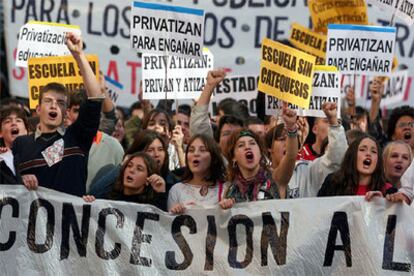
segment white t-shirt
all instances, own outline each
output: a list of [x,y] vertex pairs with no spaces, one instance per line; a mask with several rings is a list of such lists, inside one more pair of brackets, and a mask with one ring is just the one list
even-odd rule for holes
[[204,197],[200,194],[200,190],[202,186],[198,185],[194,185],[187,183],[183,183],[181,182],[176,184],[170,189],[168,199],[168,209],[175,205],[180,203],[185,205],[187,209],[188,208],[201,207],[205,208],[217,206],[218,202],[223,198],[227,185],[224,183],[219,183],[213,187],[209,188],[207,193]]

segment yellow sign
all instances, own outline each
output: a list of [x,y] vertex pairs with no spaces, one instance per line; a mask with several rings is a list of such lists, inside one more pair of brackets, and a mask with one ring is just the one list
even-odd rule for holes
[[309,103],[312,90],[312,80],[316,57],[266,38],[262,42],[261,55],[260,74],[258,90],[267,94],[274,96],[279,99],[306,109],[309,107]]
[[309,0],[308,4],[313,26],[314,31],[318,32],[327,33],[327,25],[332,23],[341,24],[348,24],[367,25],[368,23],[367,7],[365,1],[366,0]]
[[321,64],[321,65],[325,64],[326,48],[326,43],[327,39],[326,35],[321,34],[314,32],[307,28],[297,23],[293,23],[291,27],[291,31],[289,41],[292,45],[301,50],[317,57],[316,64]]
[[[28,62],[28,84],[30,104],[30,109],[35,109],[38,103],[40,90],[49,83],[56,82],[65,86],[67,91],[70,92],[78,91],[84,87],[83,80],[76,62],[72,56],[54,56],[52,57],[30,58]],[[94,55],[87,55],[87,59],[92,69],[96,76],[97,80],[99,80],[99,65],[98,56]]]

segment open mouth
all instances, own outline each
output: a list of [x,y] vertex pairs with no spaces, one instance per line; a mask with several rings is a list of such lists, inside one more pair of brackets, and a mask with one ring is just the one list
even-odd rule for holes
[[193,162],[192,162],[195,167],[197,167],[200,163],[200,161],[198,160],[193,160]]
[[49,113],[49,117],[52,117],[50,118],[55,119],[57,116],[58,115],[57,112],[52,112],[54,111],[50,112]]
[[363,160],[363,164],[365,167],[369,167],[372,163],[372,160],[368,158],[367,158]]
[[134,179],[130,176],[126,176],[126,181],[128,182],[132,182],[133,180]]
[[250,162],[252,162],[254,159],[254,154],[253,153],[249,151],[250,152],[247,152],[245,156],[247,161]]
[[404,139],[406,140],[410,140],[412,136],[411,132],[407,132],[405,133],[404,134]]
[[18,128],[14,128],[12,129],[11,130],[11,135],[18,135],[19,133],[19,129]]

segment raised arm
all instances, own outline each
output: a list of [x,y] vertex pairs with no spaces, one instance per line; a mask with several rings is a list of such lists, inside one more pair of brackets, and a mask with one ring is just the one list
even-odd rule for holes
[[207,82],[195,107],[193,107],[190,122],[190,134],[193,135],[200,133],[204,133],[212,137],[214,137],[212,128],[210,123],[210,119],[208,115],[208,107],[213,92],[216,86],[225,78],[226,74],[224,70],[217,69],[219,70],[213,70],[208,72],[207,78]]
[[281,187],[287,187],[288,184],[292,176],[295,167],[297,152],[298,154],[299,145],[297,133],[298,129],[296,124],[297,116],[296,111],[289,109],[287,103],[284,103],[282,111],[282,117],[286,128],[288,133],[286,143],[286,153],[282,158],[278,166],[273,170],[272,175],[274,181]]
[[88,61],[87,61],[85,53],[83,51],[83,43],[81,37],[78,36],[72,33],[68,33],[67,36],[66,44],[68,48],[72,54],[78,65],[82,76],[84,84],[86,89],[87,97],[98,97],[101,93],[100,86]]

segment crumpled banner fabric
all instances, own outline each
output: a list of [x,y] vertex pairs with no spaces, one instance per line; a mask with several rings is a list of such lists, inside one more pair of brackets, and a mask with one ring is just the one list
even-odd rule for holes
[[177,274],[196,275],[203,274],[310,275],[411,275],[413,269],[411,264],[414,259],[414,209],[402,204],[391,204],[382,199],[366,202],[363,197],[312,198],[289,200],[272,200],[253,203],[236,204],[231,210],[211,209],[192,209],[176,217],[151,206],[121,202],[98,200],[92,203],[85,203],[82,199],[43,188],[30,192],[23,186],[3,185],[0,194],[0,264],[2,275],[165,275]]

